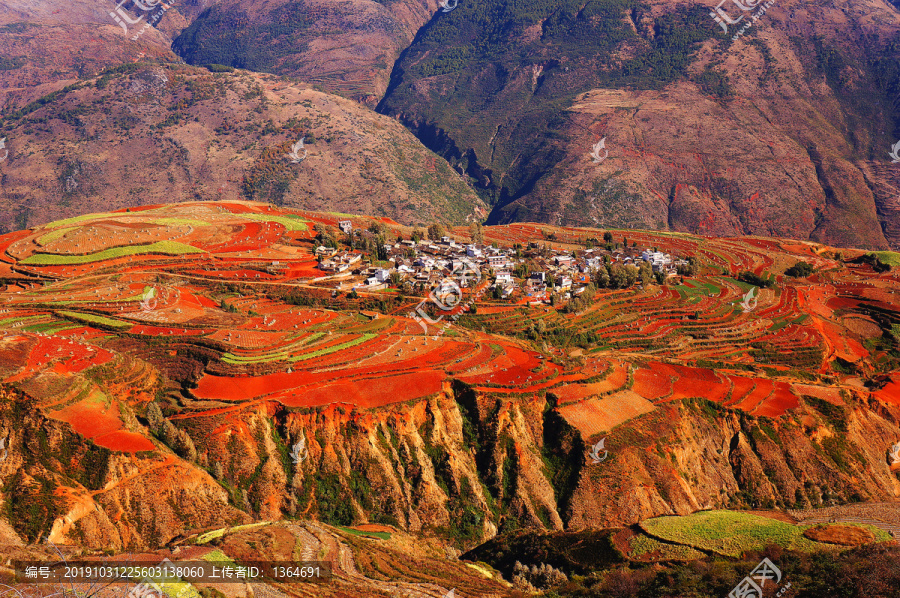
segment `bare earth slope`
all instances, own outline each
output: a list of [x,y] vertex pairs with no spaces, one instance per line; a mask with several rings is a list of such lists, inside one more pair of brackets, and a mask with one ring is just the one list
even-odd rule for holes
[[[118,66],[142,58],[151,58],[165,62],[181,61],[170,49],[171,39],[162,31],[184,20],[175,9],[163,12],[157,24],[161,31],[150,26],[135,40],[131,40],[147,21],[146,17],[126,31],[108,14],[115,11],[116,3],[85,0],[74,0],[64,4],[39,0],[0,3],[0,56],[4,58],[0,74],[0,108],[18,107],[82,78],[90,78],[105,68]],[[136,19],[142,11],[131,12],[121,9],[131,19]]]
[[[352,101],[284,81],[274,76],[237,72],[214,73],[185,65],[130,64],[11,113],[4,120],[8,158],[0,164],[0,225],[8,230],[93,210],[166,202],[188,197],[200,200],[251,198],[295,207],[371,213],[412,224],[434,222],[461,223],[483,204],[456,173],[423,146],[397,122],[373,112]],[[297,151],[298,164],[287,155],[302,137],[305,147]]]
[[[820,240],[834,244],[879,248],[900,246],[895,190],[897,174],[887,155],[896,138],[898,83],[896,67],[900,12],[882,0],[843,0],[826,6],[802,0],[775,3],[735,42],[736,26],[726,36],[709,15],[710,2],[541,5],[525,10],[490,1],[465,4],[425,28],[398,63],[390,88],[378,110],[399,118],[426,143],[462,171],[495,206],[489,222],[536,221],[558,224],[672,229],[721,235],[756,234]],[[600,140],[599,164],[588,155]]]
[[410,43],[420,27],[433,16],[437,7],[433,0],[392,0],[384,2],[369,0],[337,1],[333,0],[279,1],[273,2],[222,0],[200,14],[174,42],[174,50],[192,64],[216,63],[289,76],[320,85],[326,90],[355,99],[373,107],[382,96],[387,86],[392,66],[402,50]]

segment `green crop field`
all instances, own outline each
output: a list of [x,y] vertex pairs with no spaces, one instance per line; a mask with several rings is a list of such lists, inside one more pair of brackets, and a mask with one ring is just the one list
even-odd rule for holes
[[67,233],[75,229],[75,227],[65,227],[63,228],[59,228],[51,232],[40,237],[36,242],[40,245],[46,245],[62,237]]
[[308,353],[303,354],[292,357],[290,361],[294,362],[306,360],[312,358],[326,355],[349,348],[367,341],[378,336],[375,334],[364,334],[358,338],[336,345]]
[[87,314],[75,312],[64,311],[60,311],[59,315],[81,322],[96,324],[118,329],[130,328],[132,325],[131,323],[92,314]]
[[639,558],[648,554],[654,554],[654,559],[663,560],[691,560],[703,558],[703,553],[689,546],[683,545],[666,543],[644,535],[638,535],[630,541],[631,551],[628,556],[632,558]]
[[298,218],[294,218],[278,216],[273,216],[262,214],[245,214],[247,213],[239,215],[243,218],[251,220],[266,222],[275,222],[283,225],[290,231],[306,231],[308,228],[306,222]]
[[186,225],[199,227],[211,225],[210,223],[202,220],[197,219],[181,218],[172,217],[170,218],[161,218],[152,220],[150,223],[163,226],[169,226]]
[[378,538],[378,539],[387,540],[391,538],[391,534],[386,532],[373,532],[358,530],[346,527],[341,526],[337,526],[338,529],[347,533],[358,536]]
[[881,262],[888,265],[892,267],[896,267],[900,266],[900,253],[896,252],[888,251],[876,251],[872,252]]
[[134,255],[151,254],[181,255],[191,253],[206,253],[202,249],[174,241],[160,241],[153,244],[112,248],[88,255],[78,255],[66,256],[53,254],[35,253],[19,263],[30,265],[69,265],[91,263],[104,260]]
[[[669,542],[674,542],[706,551],[712,551],[725,556],[739,557],[743,553],[750,550],[761,550],[768,544],[776,544],[787,549],[814,552],[827,549],[830,545],[809,540],[802,535],[804,530],[812,526],[800,526],[752,514],[721,510],[699,512],[686,516],[666,516],[645,520],[640,525],[648,533]],[[845,523],[841,525],[855,525],[873,532],[877,541],[888,541],[891,537],[884,531],[869,525]]]

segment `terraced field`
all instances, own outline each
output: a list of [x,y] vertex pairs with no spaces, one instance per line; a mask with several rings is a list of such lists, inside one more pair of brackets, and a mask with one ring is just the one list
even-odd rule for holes
[[[877,274],[864,266],[843,266],[826,249],[812,244],[753,239],[718,240],[690,235],[628,231],[629,240],[678,254],[700,256],[705,265],[700,275],[673,285],[599,292],[591,306],[579,313],[485,302],[477,315],[465,315],[455,337],[423,337],[408,318],[391,314],[363,325],[346,312],[294,307],[265,297],[275,286],[300,287],[311,278],[290,276],[293,264],[313,261],[311,253],[295,242],[313,236],[315,223],[334,224],[331,214],[286,214],[258,204],[225,204],[190,204],[82,217],[48,225],[27,235],[16,234],[5,237],[3,258],[21,278],[26,288],[10,286],[3,296],[3,325],[22,345],[35,346],[49,338],[97,352],[90,339],[113,334],[136,339],[171,338],[176,345],[191,344],[214,350],[218,363],[201,376],[190,395],[200,400],[274,400],[296,407],[340,402],[369,407],[417,399],[437,393],[453,379],[469,384],[479,392],[510,397],[550,392],[561,398],[572,421],[583,421],[577,403],[627,390],[654,404],[698,396],[758,415],[774,417],[797,405],[799,395],[835,391],[847,376],[831,367],[835,357],[855,364],[863,374],[897,362],[888,349],[845,328],[847,313],[878,331],[900,323],[896,272]],[[787,263],[803,257],[823,271],[808,280],[779,278],[777,288],[761,290],[757,309],[746,313],[738,305],[750,286],[733,278],[739,271],[767,272],[776,261]],[[510,245],[542,238],[545,227],[516,224],[486,229],[486,240]],[[543,357],[522,333],[540,322],[555,347]],[[574,247],[599,233],[586,229],[555,229],[557,245]],[[251,295],[230,298],[215,286],[214,280],[252,284]],[[258,263],[261,255],[286,264],[280,275],[246,269],[243,264]],[[23,380],[26,371],[41,372],[58,359],[47,353],[10,379]],[[28,281],[38,275],[46,281],[41,286]],[[485,362],[486,345],[496,348]],[[580,358],[566,355],[578,346]],[[877,300],[866,296],[881,289]]]
[[[5,286],[0,293],[0,383],[30,397],[39,413],[117,458],[126,477],[99,487],[71,480],[56,493],[67,498],[48,530],[62,541],[85,531],[74,524],[106,499],[109,527],[136,509],[129,499],[104,497],[149,476],[178,476],[219,502],[206,520],[185,505],[186,488],[167,517],[195,524],[304,514],[343,523],[397,523],[402,528],[433,526],[469,539],[491,529],[484,516],[466,510],[470,503],[520,516],[534,525],[561,528],[565,512],[555,511],[567,471],[548,447],[558,441],[545,430],[564,436],[577,450],[606,436],[634,439],[637,430],[675,420],[684,405],[701,405],[701,412],[737,422],[744,418],[812,429],[864,405],[900,406],[900,282],[895,271],[877,273],[824,246],[765,239],[720,239],[627,230],[629,241],[701,260],[700,272],[662,285],[598,291],[581,312],[478,298],[475,313],[457,311],[458,321],[442,332],[443,322],[423,328],[410,314],[422,297],[362,292],[357,300],[330,291],[330,281],[315,267],[315,236],[336,223],[334,214],[291,213],[257,203],[189,203],[84,217],[0,237],[0,265]],[[354,543],[375,540],[302,525],[289,533],[327,537],[325,552],[348,579],[388,594],[401,586],[372,579],[408,577],[410,595],[442,595],[449,589],[413,566],[400,570],[375,556],[351,560]],[[494,458],[488,453],[465,452],[489,442],[502,457],[487,478],[499,480],[489,490],[463,476],[463,461]],[[519,224],[484,228],[485,240],[509,245],[543,239],[542,227]],[[739,307],[750,286],[736,278],[744,271],[777,275],[775,288],[761,290],[754,310]],[[360,489],[373,482],[355,470],[379,464],[379,480],[395,491],[386,507]],[[555,245],[575,248],[600,231],[552,227]],[[790,279],[777,270],[804,258],[819,270],[807,279]],[[820,441],[839,467],[849,468],[848,448]],[[313,458],[293,464],[287,451],[301,439]],[[426,523],[404,513],[398,501],[421,502]],[[648,511],[673,513],[664,501],[639,496]],[[661,533],[635,548],[640,554],[658,553]],[[663,467],[658,463],[636,477],[642,490]],[[635,441],[633,451],[643,459],[663,449]],[[352,441],[378,455],[347,454],[343,445]],[[677,554],[692,555],[712,548],[686,542]],[[867,453],[867,472],[891,473]],[[388,239],[412,231],[388,221]],[[582,483],[620,483],[591,472]],[[25,440],[13,431],[9,447],[22,453]],[[575,452],[573,468],[589,467],[590,459]],[[665,461],[686,465],[675,446]],[[893,486],[885,478],[877,496],[885,500]],[[442,457],[445,446],[456,446],[460,453]],[[353,217],[355,226],[367,228],[365,217]],[[466,289],[467,302],[483,289]]]

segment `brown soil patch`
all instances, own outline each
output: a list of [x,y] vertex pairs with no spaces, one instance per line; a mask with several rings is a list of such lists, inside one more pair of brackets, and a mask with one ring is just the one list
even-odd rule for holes
[[843,322],[848,330],[865,338],[871,338],[880,337],[882,333],[881,328],[873,321],[867,318],[855,316],[843,318]]
[[805,530],[803,535],[812,540],[820,542],[845,546],[858,546],[874,542],[875,538],[874,534],[870,531],[859,527],[853,526],[835,524],[835,525],[824,525],[818,526]]
[[631,549],[630,540],[637,535],[631,528],[622,528],[612,534],[610,538],[615,547],[623,554],[630,555]]
[[624,390],[605,398],[593,398],[576,403],[567,404],[558,408],[559,413],[586,438],[608,431],[620,424],[655,409],[655,405],[630,390]]
[[787,513],[781,511],[769,510],[749,510],[748,513],[781,521],[792,524],[796,524],[798,520]]

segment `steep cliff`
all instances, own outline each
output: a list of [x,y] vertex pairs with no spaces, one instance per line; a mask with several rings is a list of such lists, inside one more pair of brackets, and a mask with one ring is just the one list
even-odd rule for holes
[[[42,531],[58,542],[75,541],[93,547],[138,548],[165,544],[189,530],[257,520],[316,518],[332,524],[384,523],[413,532],[434,532],[462,547],[470,547],[504,529],[595,529],[632,524],[652,516],[726,507],[807,507],[854,501],[890,500],[900,496],[900,479],[891,474],[882,448],[897,435],[898,407],[857,398],[846,406],[845,431],[810,406],[774,421],[718,408],[701,399],[669,404],[609,431],[606,442],[609,458],[595,465],[586,456],[586,441],[541,398],[506,400],[478,395],[459,383],[428,399],[372,411],[337,405],[315,410],[288,410],[272,402],[243,407],[236,418],[210,436],[191,416],[173,416],[168,420],[191,437],[195,455],[186,455],[176,439],[133,457],[115,456],[27,409],[27,397],[5,390],[5,428],[17,417],[27,423],[10,434],[12,458],[0,466],[18,472],[4,492],[8,518],[24,538],[33,539]],[[306,457],[296,465],[289,456],[290,445],[306,438]],[[139,415],[134,429],[158,430],[163,426]],[[39,516],[20,514],[26,500],[42,505]],[[77,475],[66,469],[69,461],[82,464]]]

